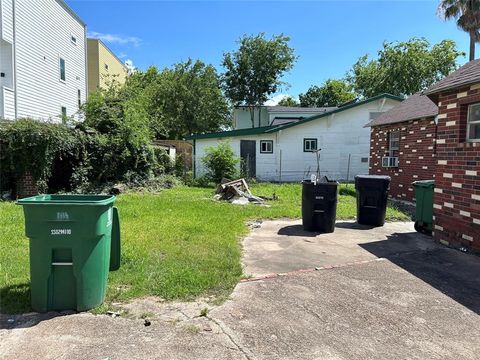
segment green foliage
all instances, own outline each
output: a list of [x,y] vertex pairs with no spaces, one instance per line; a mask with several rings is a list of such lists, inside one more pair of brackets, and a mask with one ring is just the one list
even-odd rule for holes
[[[60,184],[67,188],[71,188],[79,180],[81,171],[79,169],[83,167],[87,157],[88,138],[83,132],[65,126],[61,124],[43,123],[29,119],[20,119],[13,122],[0,122],[0,186],[1,190],[15,189],[16,185],[23,175],[29,173],[33,178],[39,191],[44,192],[49,189],[49,185],[55,187]],[[69,163],[68,169],[64,169],[58,165],[62,161]]]
[[291,96],[287,96],[283,98],[278,102],[279,107],[280,106],[295,107],[301,106],[300,105],[296,99]]
[[254,111],[256,106],[263,105],[270,95],[276,93],[284,83],[280,80],[282,76],[292,68],[296,59],[294,51],[289,45],[290,38],[283,35],[273,36],[270,40],[266,39],[264,32],[254,36],[244,36],[239,41],[239,47],[237,51],[230,53],[225,53],[223,59],[223,65],[225,69],[223,76],[223,86],[226,95],[235,106],[240,105],[244,105],[249,107],[252,123],[252,127],[255,127],[254,120]]
[[154,66],[143,72],[137,72],[128,79],[125,91],[131,96],[138,98],[143,105],[148,115],[150,128],[153,134],[157,138],[180,139],[193,133],[197,133],[218,131],[227,126],[231,123],[229,107],[221,91],[219,78],[214,67],[197,60],[195,62],[189,59],[185,62],[176,64],[171,68],[167,68],[159,72]]
[[446,20],[455,19],[458,28],[468,33],[470,38],[470,50],[469,59],[470,61],[475,59],[475,43],[480,41],[480,1],[464,0],[441,0],[438,9],[439,16]]
[[116,87],[112,87],[106,90],[99,91],[91,95],[83,108],[86,120],[78,126],[86,130],[94,130],[96,134],[96,140],[90,143],[89,152],[91,156],[91,177],[94,182],[101,183],[122,179],[128,171],[132,171],[141,176],[147,177],[156,169],[152,167],[156,164],[153,149],[150,144],[151,135],[148,123],[148,116],[139,99],[126,97],[124,92]]
[[222,178],[233,179],[238,175],[237,165],[239,164],[240,160],[235,154],[232,148],[228,142],[220,142],[217,147],[208,147],[205,151],[205,156],[201,159],[207,170],[207,177],[212,181],[219,183]]
[[312,86],[303,94],[299,94],[300,106],[305,107],[333,107],[352,100],[358,96],[354,93],[351,85],[347,82],[343,80],[328,79],[320,86]]
[[347,80],[352,84],[355,91],[367,98],[383,93],[388,93],[399,96],[408,96],[426,88],[447,75],[457,67],[456,59],[465,54],[457,50],[455,42],[451,40],[444,40],[432,46],[425,38],[413,38],[405,42],[385,42],[382,49],[378,52],[378,59],[370,60],[367,55],[362,56],[353,66],[352,70],[347,75]]

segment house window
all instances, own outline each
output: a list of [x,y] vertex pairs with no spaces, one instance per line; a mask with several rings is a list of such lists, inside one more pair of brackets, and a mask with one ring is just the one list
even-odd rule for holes
[[480,102],[475,104],[469,105],[468,111],[467,128],[467,139],[470,141],[480,141]]
[[81,90],[79,89],[77,91],[78,109],[79,108],[81,107]]
[[273,153],[273,140],[260,140],[260,153]]
[[76,45],[77,43],[77,39],[72,33],[71,35],[71,42]]
[[105,68],[105,70],[107,70],[108,72],[109,68],[108,64],[104,64]]
[[400,133],[397,129],[396,131],[390,131],[388,134],[388,156],[393,157],[398,157],[399,145]]
[[61,114],[62,122],[65,123],[66,123],[67,119],[67,108],[64,106],[62,106],[61,109]]
[[60,58],[59,62],[60,70],[60,80],[65,81],[66,79],[65,63],[65,59],[61,58]]
[[305,138],[304,141],[304,152],[312,152],[317,150],[317,139],[311,138]]

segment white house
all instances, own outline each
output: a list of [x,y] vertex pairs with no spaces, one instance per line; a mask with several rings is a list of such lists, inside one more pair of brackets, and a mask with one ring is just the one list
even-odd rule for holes
[[86,51],[86,25],[66,4],[63,0],[0,0],[0,118],[9,119],[28,117],[44,120],[59,121],[65,116],[75,116],[81,103],[85,101],[87,92]]
[[194,161],[194,173],[196,177],[203,175],[206,171],[202,163],[202,158],[207,147],[214,147],[221,141],[228,141],[237,155],[242,158],[244,169],[251,177],[266,181],[299,181],[317,172],[317,160],[314,150],[320,149],[320,173],[336,180],[351,180],[356,174],[369,174],[370,129],[364,126],[381,113],[391,109],[403,99],[386,93],[365,100],[352,102],[329,111],[293,122],[277,125],[272,125],[253,128],[244,128],[215,133],[190,135],[187,139],[193,141]]
[[[314,108],[300,107],[274,106],[263,106],[254,108],[254,121],[255,127],[259,127],[275,125],[279,125],[291,122],[295,122],[312,116],[322,114],[335,109],[338,107],[318,107]],[[234,129],[238,129],[251,128],[252,126],[251,114],[249,108],[245,106],[239,106],[234,109],[233,118],[233,125]]]

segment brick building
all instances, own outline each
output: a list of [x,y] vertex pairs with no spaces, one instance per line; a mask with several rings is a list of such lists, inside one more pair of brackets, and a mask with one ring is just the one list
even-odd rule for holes
[[414,201],[415,197],[412,182],[419,180],[434,179],[435,157],[435,139],[436,129],[435,118],[438,112],[438,108],[427,96],[417,93],[370,122],[366,125],[371,127],[370,161],[369,173],[373,175],[387,175],[391,177],[390,195],[395,198],[408,201]]
[[424,92],[437,104],[439,109],[437,130],[436,151],[437,164],[435,170],[435,178],[436,182],[434,198],[434,238],[442,243],[457,246],[464,246],[475,251],[480,251],[480,83],[480,60],[475,60],[466,64]]

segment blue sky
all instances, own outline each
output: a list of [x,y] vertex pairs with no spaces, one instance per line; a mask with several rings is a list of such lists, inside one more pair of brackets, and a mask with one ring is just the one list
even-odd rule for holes
[[[468,52],[468,35],[457,29],[454,22],[444,22],[436,16],[437,1],[379,1],[172,1],[140,1],[66,0],[72,9],[86,22],[90,33],[102,38],[112,50],[124,60],[131,59],[137,68],[144,69],[151,65],[163,68],[191,57],[212,64],[221,70],[222,52],[234,50],[238,39],[242,35],[264,32],[268,35],[283,33],[291,37],[291,44],[299,58],[293,70],[283,78],[291,87],[282,90],[282,94],[298,95],[312,85],[321,83],[326,79],[343,77],[360,56],[367,53],[375,56],[384,41],[406,40],[412,37],[426,37],[432,44],[445,39],[454,39],[461,50]],[[460,63],[467,62],[465,57]]]

